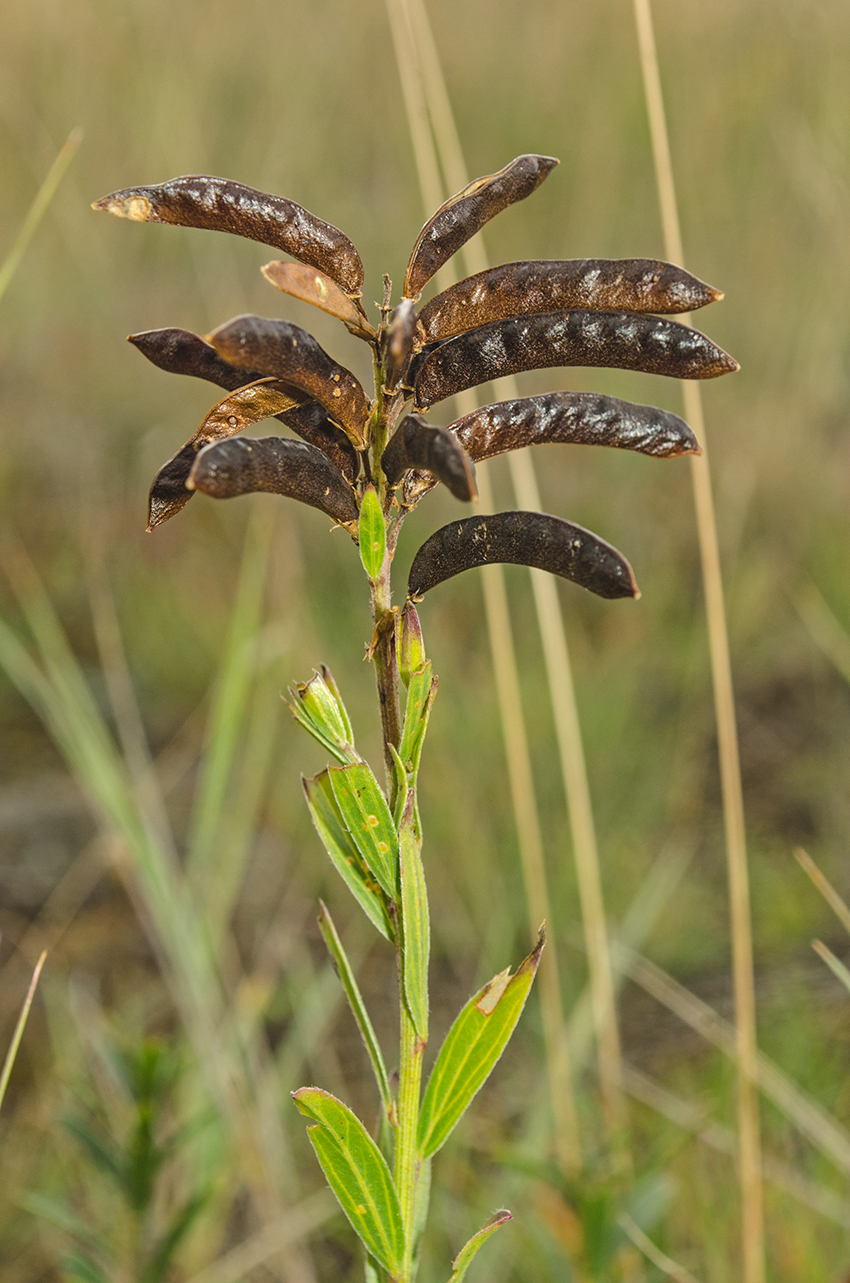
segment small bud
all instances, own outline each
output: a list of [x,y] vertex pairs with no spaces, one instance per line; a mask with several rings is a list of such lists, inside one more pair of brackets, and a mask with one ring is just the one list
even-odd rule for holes
[[354,748],[350,721],[335,684],[328,670],[323,668],[323,672],[314,676],[308,683],[299,683],[290,693],[294,700],[289,706],[297,721],[307,730],[343,764],[359,763],[360,759]]
[[409,686],[412,675],[420,670],[426,662],[426,657],[421,627],[417,611],[412,601],[408,601],[397,618],[396,633],[396,644],[399,673],[405,686]]

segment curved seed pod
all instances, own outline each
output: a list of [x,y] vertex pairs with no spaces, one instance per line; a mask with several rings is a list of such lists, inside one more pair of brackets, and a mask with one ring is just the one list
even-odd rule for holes
[[415,306],[411,299],[402,299],[389,318],[387,330],[385,355],[386,373],[386,391],[394,390],[407,372],[417,341],[417,316]]
[[[192,332],[175,327],[133,334],[128,339],[154,364],[166,371],[198,377],[229,390],[235,390],[268,376],[233,365],[222,359],[210,345]],[[288,411],[275,416],[303,438],[323,451],[349,480],[354,482],[359,466],[358,455],[345,433],[331,421],[325,409],[315,401],[308,401]]]
[[339,284],[350,297],[360,297],[365,271],[355,246],[343,233],[290,200],[263,192],[226,179],[204,175],[176,177],[162,184],[121,190],[110,194],[93,203],[93,207],[134,221],[172,224],[233,233],[285,251],[300,261],[317,268]]
[[357,305],[324,273],[301,263],[278,260],[264,265],[261,269],[263,276],[281,292],[315,306],[340,320],[356,335],[369,339],[374,338],[376,332],[363,314],[362,309]]
[[309,398],[319,401],[333,418],[339,422],[356,448],[363,449],[367,443],[365,437],[370,407],[362,386],[353,374],[333,360],[307,331],[289,322],[246,314],[235,317],[205,337],[219,355],[232,364],[274,376],[299,389]]
[[229,438],[249,426],[293,407],[297,404],[277,380],[265,379],[248,385],[229,395],[213,407],[192,437],[158,472],[151,487],[149,498],[147,531],[151,531],[178,513],[191,498],[191,491],[186,489],[186,482],[191,472],[197,454],[204,445]]
[[[682,419],[670,412],[601,395],[561,391],[488,405],[450,424],[446,430],[454,434],[472,460],[479,462],[512,450],[539,444],[566,443],[601,445],[632,450],[658,458],[667,458],[700,453],[700,447],[692,431]],[[404,501],[407,506],[414,504],[434,486],[434,478],[417,472],[405,480]]]
[[497,173],[478,178],[443,204],[423,227],[414,246],[407,268],[403,292],[406,297],[415,298],[439,268],[492,218],[507,207],[529,196],[540,185],[559,162],[556,158],[527,154],[518,157]]
[[431,588],[465,570],[492,563],[512,563],[536,567],[570,580],[605,598],[636,597],[640,595],[630,566],[618,551],[589,531],[554,516],[536,512],[510,511],[488,516],[475,517],[453,522],[436,531],[418,550],[409,573],[408,597],[417,602]]
[[381,466],[391,487],[399,482],[409,468],[423,469],[445,484],[453,495],[462,501],[475,501],[478,497],[473,466],[464,448],[450,431],[442,427],[429,424],[419,415],[408,415],[402,422],[382,455]]
[[604,260],[605,259],[526,261],[507,264],[471,276],[431,299],[420,311],[420,320],[429,341],[446,339],[482,325],[520,315],[568,309],[611,310],[672,314],[692,311],[722,298],[724,294],[681,268],[663,261],[644,259]]
[[228,498],[260,491],[283,495],[317,508],[357,536],[358,508],[353,490],[323,453],[305,442],[278,437],[258,439],[237,438],[208,445],[198,454],[187,483],[188,489],[197,490],[217,498]]
[[699,331],[656,316],[619,312],[568,311],[539,314],[492,323],[445,342],[430,352],[418,367],[415,378],[415,409],[422,410],[460,391],[520,371],[558,366],[596,366],[628,369],[690,379],[708,379],[739,369],[737,362]]

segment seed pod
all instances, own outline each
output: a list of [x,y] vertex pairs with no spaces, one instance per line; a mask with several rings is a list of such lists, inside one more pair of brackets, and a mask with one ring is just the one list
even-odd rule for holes
[[[170,372],[195,376],[232,391],[263,377],[260,373],[235,366],[222,359],[210,345],[190,331],[168,328],[131,335],[128,339],[154,364]],[[307,401],[275,416],[308,442],[320,449],[331,459],[347,479],[354,482],[359,466],[359,460],[355,450],[345,433],[331,421],[324,408],[317,401]]]
[[420,320],[428,341],[447,339],[476,327],[515,316],[569,309],[610,310],[672,314],[692,311],[722,298],[724,294],[677,266],[657,260],[641,259],[608,260],[589,259],[583,260],[525,261],[507,264],[473,275],[432,298],[420,311]]
[[[691,430],[683,420],[670,412],[597,394],[556,392],[488,405],[450,424],[446,430],[454,435],[472,460],[479,462],[512,450],[539,444],[566,443],[600,445],[633,450],[661,459],[699,453],[700,448]],[[410,507],[434,486],[436,480],[422,471],[406,477],[403,495],[405,504]]]
[[324,454],[307,443],[279,437],[258,439],[237,438],[208,445],[198,454],[187,483],[189,489],[195,489],[216,498],[227,498],[260,491],[284,495],[319,509],[347,529],[356,538],[358,511],[354,491]]
[[408,415],[402,422],[382,455],[381,466],[391,487],[397,484],[409,468],[423,469],[445,484],[453,495],[462,501],[475,501],[478,497],[473,466],[464,448],[450,431],[442,427],[428,424],[420,415]]
[[403,299],[390,315],[387,331],[385,356],[386,368],[386,391],[393,391],[400,381],[406,373],[417,339],[417,316],[415,306],[411,299]]
[[412,676],[423,668],[426,658],[421,626],[415,606],[409,599],[396,618],[396,651],[399,674],[405,687],[409,687]]
[[355,246],[342,232],[288,199],[265,193],[232,181],[203,174],[176,178],[159,185],[126,189],[112,193],[93,203],[93,207],[133,221],[163,223],[228,232],[283,250],[298,260],[318,269],[337,282],[350,298],[361,296],[364,276],[363,266]]
[[363,338],[371,339],[375,337],[375,331],[364,315],[359,304],[355,305],[347,295],[327,276],[316,269],[300,263],[278,260],[264,265],[261,269],[263,276],[281,292],[315,306],[340,320],[354,333]]
[[415,602],[436,585],[465,570],[486,564],[511,563],[536,567],[570,580],[605,598],[636,597],[640,595],[630,566],[618,551],[587,530],[556,517],[536,512],[510,511],[488,516],[475,517],[453,522],[436,531],[418,550],[409,573],[408,596]]
[[507,207],[527,197],[540,185],[559,162],[555,158],[529,154],[519,156],[497,173],[478,178],[442,205],[423,227],[414,246],[407,268],[404,286],[404,297],[416,298],[424,286],[440,267],[491,219]]
[[558,366],[597,366],[629,369],[687,379],[712,378],[739,369],[738,363],[699,331],[659,317],[621,312],[568,311],[539,314],[492,323],[442,343],[425,356],[415,372],[415,409],[422,410],[462,390],[520,371]]
[[354,375],[334,361],[307,331],[287,321],[245,314],[234,318],[205,337],[219,355],[233,364],[279,378],[322,404],[335,421],[339,422],[357,449],[363,449],[367,443],[365,437],[369,414],[369,404],[363,389]]
[[186,483],[198,453],[204,445],[231,437],[248,426],[292,408],[296,403],[277,380],[265,379],[246,386],[227,396],[210,411],[191,439],[158,472],[150,491],[147,530],[151,531],[181,510],[192,496],[186,488]]

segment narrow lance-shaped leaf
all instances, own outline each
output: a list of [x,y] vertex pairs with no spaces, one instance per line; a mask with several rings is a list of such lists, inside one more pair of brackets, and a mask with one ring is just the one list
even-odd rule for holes
[[415,406],[420,411],[462,390],[525,370],[562,366],[591,366],[628,369],[688,379],[710,379],[739,369],[737,362],[699,331],[655,316],[621,312],[566,311],[532,315],[486,325],[443,343],[423,357],[415,372]]
[[496,976],[470,999],[453,1024],[441,1048],[429,1078],[420,1115],[418,1142],[420,1155],[424,1159],[438,1151],[489,1076],[513,1033],[531,987],[545,942],[545,931],[542,926],[535,949],[521,964],[514,976],[510,977],[508,969]]
[[343,428],[357,449],[365,447],[365,434],[369,413],[369,404],[362,386],[352,373],[333,360],[307,331],[287,321],[245,314],[235,317],[205,337],[219,355],[233,364],[279,378],[322,404],[327,411]]
[[537,512],[511,511],[482,517],[470,518],[451,523],[435,532],[418,550],[409,573],[408,596],[416,602],[431,588],[463,571],[486,564],[511,563],[536,567],[570,580],[604,598],[635,597],[640,595],[629,563],[616,549],[585,529],[560,518]]
[[305,264],[278,260],[265,265],[260,269],[265,278],[281,292],[317,307],[340,320],[354,333],[361,337],[372,339],[376,333],[358,306],[325,274]]
[[448,1283],[461,1283],[473,1259],[479,1250],[495,1231],[512,1219],[511,1213],[504,1208],[493,1214],[485,1224],[463,1247],[453,1263],[453,1272]]
[[414,783],[430,714],[437,691],[437,679],[432,677],[432,667],[430,661],[426,661],[421,669],[412,675],[409,682],[403,727],[399,748],[399,754]]
[[415,813],[415,791],[410,789],[399,829],[401,906],[402,972],[405,1002],[418,1037],[427,1043],[429,1020],[428,971],[430,948],[430,925],[426,885],[420,852],[420,842]]
[[672,314],[692,311],[723,298],[723,293],[673,264],[651,259],[523,261],[501,265],[467,278],[432,298],[420,311],[419,320],[428,342],[447,339],[476,327],[515,316],[569,309],[602,310]]
[[341,768],[331,768],[329,774],[334,796],[345,825],[366,865],[388,896],[395,900],[398,895],[398,837],[389,807],[371,768],[364,763]]
[[360,509],[358,538],[361,560],[367,574],[371,580],[377,579],[382,569],[386,552],[386,527],[380,504],[374,486],[368,485],[364,491]]
[[323,452],[305,442],[278,437],[257,439],[238,438],[205,446],[199,453],[186,484],[189,489],[196,489],[214,498],[230,498],[253,492],[267,492],[283,495],[318,509],[349,530],[352,537],[356,537],[358,514],[354,491]]
[[[540,444],[576,444],[599,445],[632,450],[658,458],[667,458],[700,452],[700,448],[691,430],[683,420],[670,412],[597,394],[570,392],[555,392],[488,405],[450,424],[446,430],[455,435],[471,459],[479,462],[512,450]],[[406,505],[414,504],[437,483],[435,479],[421,470],[405,478],[403,498]]]
[[110,194],[93,203],[93,207],[133,221],[163,223],[228,232],[278,248],[325,273],[352,297],[360,297],[365,274],[359,254],[347,236],[291,200],[263,192],[226,179],[204,175],[180,176],[158,185],[124,189]]
[[[190,331],[177,328],[166,328],[131,335],[128,340],[153,364],[169,372],[196,377],[232,391],[268,376],[227,362],[204,340]],[[308,401],[275,416],[310,443],[323,451],[350,482],[355,479],[359,465],[357,453],[342,429],[332,423],[325,409],[316,401]]]
[[526,153],[516,158],[500,171],[476,179],[442,205],[422,228],[411,255],[405,276],[404,296],[416,299],[424,286],[440,267],[491,219],[507,207],[531,195],[559,162],[554,158]]
[[329,670],[323,669],[323,673],[317,673],[308,683],[300,683],[290,692],[293,702],[288,705],[296,720],[344,765],[361,759],[356,752],[350,723],[337,691],[328,681]]
[[309,779],[301,779],[314,825],[332,862],[373,925],[389,940],[394,940],[394,930],[381,895],[379,885],[365,863],[346,826],[335,798],[328,769]]
[[205,445],[230,438],[249,426],[294,407],[298,403],[277,379],[264,379],[247,385],[228,395],[211,410],[188,442],[157,473],[149,493],[148,530],[152,530],[178,513],[193,495],[186,485],[198,452]]
[[384,1157],[360,1121],[347,1106],[328,1093],[314,1087],[305,1087],[291,1094],[301,1114],[316,1121],[308,1129],[308,1134],[322,1169],[347,1218],[369,1253],[393,1275],[398,1275],[403,1260],[405,1243],[402,1214],[392,1177]]
[[382,455],[381,466],[391,487],[396,485],[410,468],[424,469],[445,484],[454,496],[463,501],[477,500],[478,495],[473,465],[464,448],[450,431],[439,426],[431,425],[419,415],[408,415],[402,422]]

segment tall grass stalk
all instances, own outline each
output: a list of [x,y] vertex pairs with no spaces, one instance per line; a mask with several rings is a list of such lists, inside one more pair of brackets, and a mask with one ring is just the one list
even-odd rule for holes
[[39,226],[82,140],[83,131],[77,126],[70,133],[65,143],[55,158],[36,195],[14,242],[0,268],[0,301],[4,295],[22,260],[28,246]]
[[[691,457],[693,488],[707,618],[724,813],[731,916],[737,1052],[737,1102],[740,1143],[740,1174],[743,1283],[765,1283],[765,1253],[760,1128],[756,1082],[758,1057],[751,915],[743,801],[728,634],[722,586],[720,559],[700,391],[695,383],[682,383],[685,414],[702,445],[704,454]],[[648,114],[666,255],[675,262],[684,263],[684,257],[669,142],[653,28],[650,0],[634,0],[641,70]]]
[[47,954],[44,950],[40,956],[31,979],[28,989],[0,1074],[0,1107],[4,1099],[8,1084],[26,1024],[38,982]]

